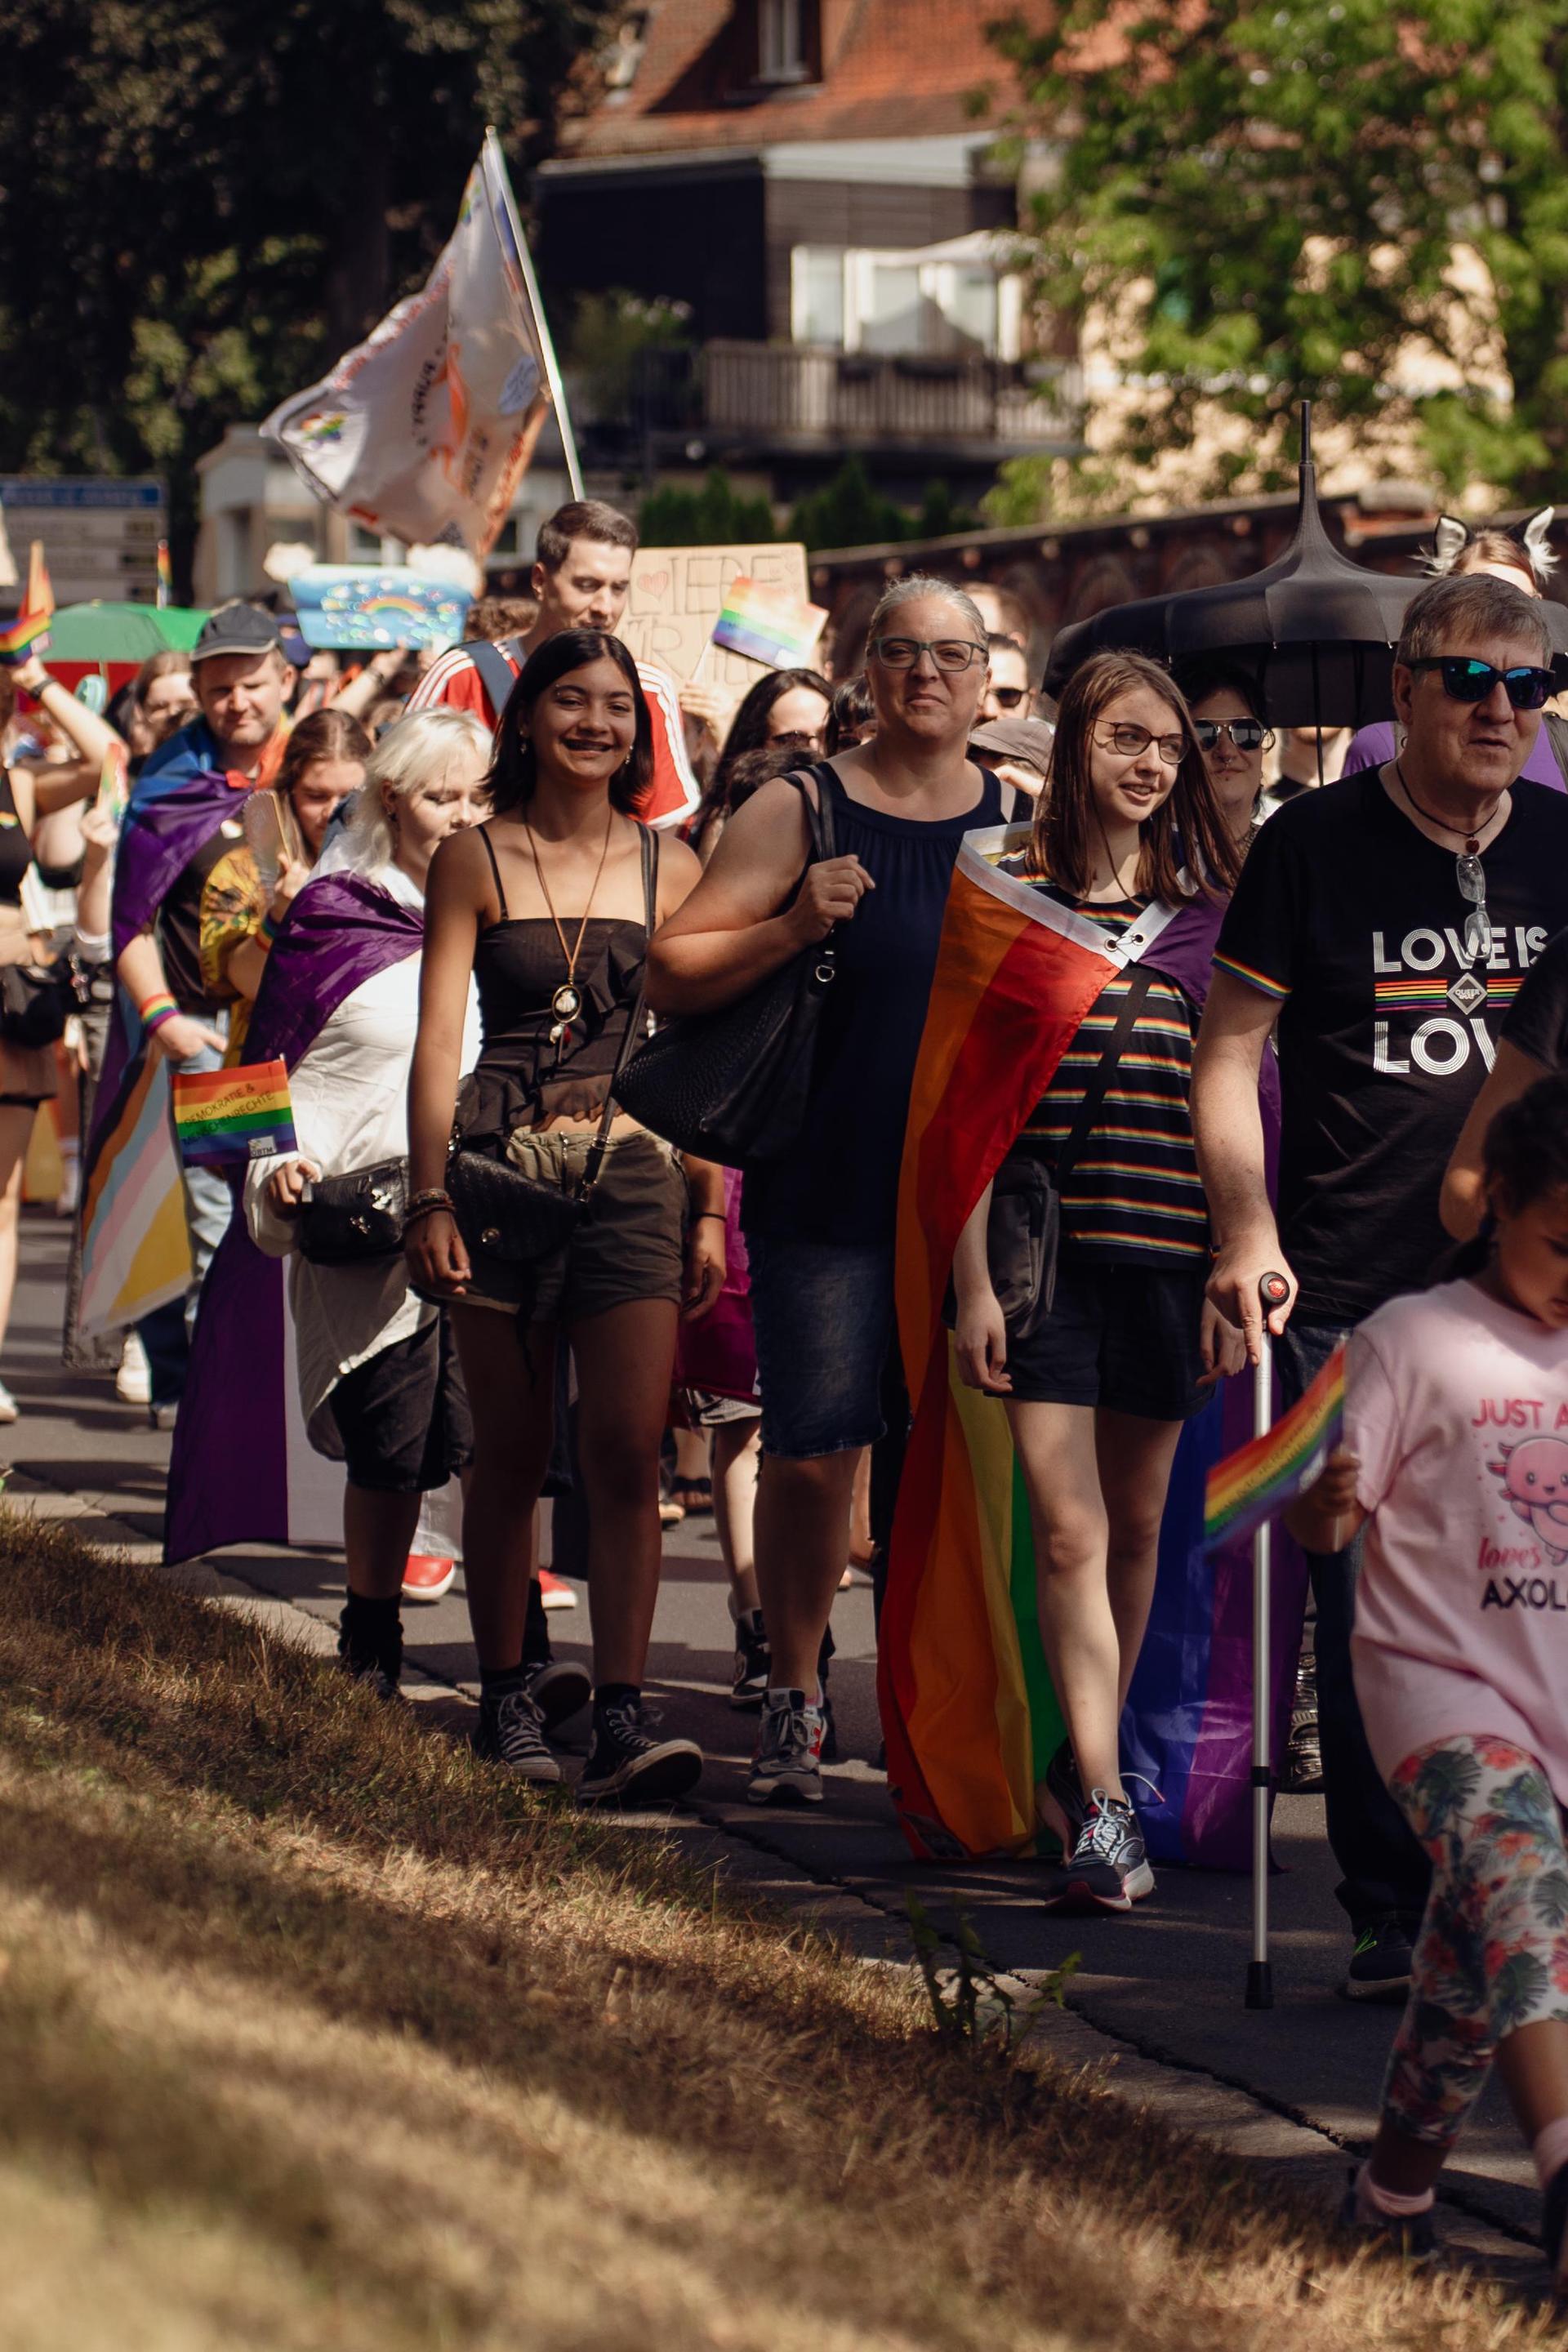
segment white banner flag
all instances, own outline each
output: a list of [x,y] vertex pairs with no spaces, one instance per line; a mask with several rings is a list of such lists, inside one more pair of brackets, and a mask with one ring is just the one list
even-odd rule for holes
[[498,140],[489,130],[467,185],[458,223],[422,291],[397,305],[364,341],[340,360],[322,381],[280,404],[263,425],[320,499],[370,528],[414,543],[459,543],[482,561],[505,520],[528,455],[524,420],[542,383],[552,395],[574,495],[582,496],[579,467],[552,351]]

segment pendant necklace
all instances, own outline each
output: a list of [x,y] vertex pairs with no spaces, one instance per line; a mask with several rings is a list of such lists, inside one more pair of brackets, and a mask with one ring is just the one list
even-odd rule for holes
[[566,980],[552,992],[550,1008],[556,1018],[549,1033],[549,1042],[558,1045],[566,1037],[571,1023],[582,1009],[583,998],[575,981],[576,968],[608,850],[614,821],[614,810],[607,811],[605,835],[588,901],[578,927],[575,942],[569,949],[566,936],[552,900],[531,825],[523,822],[540,887],[566,964]]

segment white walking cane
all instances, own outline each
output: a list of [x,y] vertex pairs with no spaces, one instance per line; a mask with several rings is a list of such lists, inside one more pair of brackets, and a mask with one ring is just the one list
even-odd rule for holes
[[[1269,2010],[1274,2005],[1271,1969],[1268,1954],[1268,1890],[1272,1716],[1270,1601],[1271,1525],[1265,1517],[1254,1533],[1253,1571],[1252,1948],[1247,1977],[1245,2005],[1251,2010]],[[1268,1317],[1290,1297],[1289,1280],[1277,1271],[1259,1278],[1259,1297],[1263,1314],[1258,1360],[1254,1371],[1254,1437],[1262,1439],[1273,1426],[1273,1347]]]

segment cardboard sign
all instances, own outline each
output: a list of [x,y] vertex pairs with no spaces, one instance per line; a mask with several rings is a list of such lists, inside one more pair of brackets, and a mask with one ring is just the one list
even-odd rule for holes
[[[660,663],[681,680],[691,679],[704,656],[732,583],[741,578],[805,606],[808,581],[803,543],[686,548],[651,548],[640,551],[633,562],[629,599],[618,633],[637,659]],[[702,680],[746,692],[761,674],[755,662],[714,646],[702,667]]]

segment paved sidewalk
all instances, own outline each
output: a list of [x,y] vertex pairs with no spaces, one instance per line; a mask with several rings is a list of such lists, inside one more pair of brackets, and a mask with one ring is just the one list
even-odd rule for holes
[[[1333,1993],[1348,1951],[1318,1800],[1284,1799],[1276,1811],[1275,2011],[1258,2014],[1242,2007],[1249,1902],[1246,1881],[1218,1874],[1164,1870],[1154,1898],[1130,1917],[1058,1920],[1038,1909],[1028,1865],[935,1870],[910,1863],[874,1764],[878,1746],[870,1593],[863,1585],[841,1595],[834,1618],[838,1650],[832,1678],[844,1761],[827,1771],[828,1800],[818,1813],[759,1812],[742,1801],[753,1719],[728,1707],[729,1629],[723,1570],[708,1519],[674,1529],[668,1540],[648,1683],[670,1727],[698,1738],[710,1760],[699,1794],[673,1825],[689,1856],[818,1917],[869,1959],[905,1961],[909,1948],[906,1895],[912,1888],[939,1926],[966,1911],[995,1968],[1026,1978],[1079,1954],[1068,2016],[1049,2025],[1051,2043],[1068,2063],[1107,2068],[1116,2086],[1184,2125],[1333,2197],[1342,2187],[1347,2153],[1369,2139],[1395,2012],[1345,2003]],[[22,1229],[22,1280],[2,1370],[24,1409],[21,1422],[0,1433],[0,1459],[14,1465],[13,1496],[47,1516],[85,1517],[88,1532],[157,1559],[169,1442],[116,1398],[111,1381],[66,1374],[58,1362],[66,1246],[63,1227],[30,1212]],[[1532,2288],[1541,2284],[1533,2171],[1494,2085],[1448,2174],[1445,2235],[1455,2252]],[[343,1589],[337,1557],[256,1547],[179,1571],[197,1589],[226,1593],[329,1649]],[[409,1693],[455,1730],[464,1727],[475,1693],[460,1573],[450,1597],[407,1614]],[[551,1620],[557,1650],[587,1658],[586,1587],[578,1586],[579,1606]],[[654,1816],[650,1832],[669,1834],[670,1821]]]

